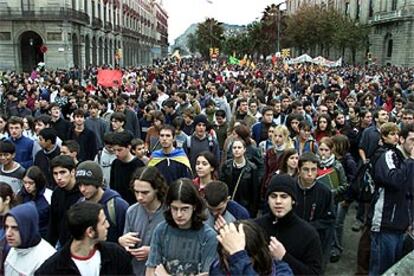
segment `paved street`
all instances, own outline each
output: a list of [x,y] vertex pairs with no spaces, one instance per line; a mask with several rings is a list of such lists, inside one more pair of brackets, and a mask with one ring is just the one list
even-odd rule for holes
[[360,232],[352,232],[351,227],[355,221],[355,215],[356,213],[355,204],[353,204],[350,209],[347,215],[345,223],[344,234],[344,251],[342,256],[339,262],[335,263],[329,263],[325,275],[354,275],[356,268],[356,263],[357,249],[358,241],[360,236]]

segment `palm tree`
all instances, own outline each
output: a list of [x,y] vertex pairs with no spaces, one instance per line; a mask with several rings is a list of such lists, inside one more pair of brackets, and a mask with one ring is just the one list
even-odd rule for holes
[[219,22],[213,18],[208,18],[203,22],[198,24],[196,33],[197,41],[197,46],[198,50],[203,57],[209,57],[209,48],[221,48],[221,45],[224,38],[223,33],[224,35],[224,30],[221,22]]

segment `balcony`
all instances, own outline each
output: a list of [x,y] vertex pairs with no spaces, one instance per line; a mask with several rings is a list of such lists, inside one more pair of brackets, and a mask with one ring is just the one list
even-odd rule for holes
[[119,25],[115,25],[114,28],[114,32],[116,33],[120,33],[121,31],[121,27]]
[[410,20],[414,19],[414,10],[412,9],[408,9],[409,8],[402,10],[403,9],[387,12],[383,12],[375,13],[372,18],[368,21],[369,24],[374,25],[380,24],[389,23],[397,21],[401,21]]
[[67,8],[53,8],[42,7],[31,10],[24,10],[17,8],[7,8],[3,10],[0,10],[0,21],[62,21],[66,20],[72,22],[80,24],[88,25],[90,21],[89,15],[81,11],[76,10]]
[[108,22],[105,22],[104,25],[104,31],[107,32],[111,32],[112,30],[112,23]]
[[96,29],[95,30],[103,28],[102,27],[102,20],[98,18],[94,17],[92,21],[92,29]]
[[131,29],[125,28],[127,27],[122,27],[122,33],[123,35],[135,38],[139,38],[139,34],[138,32]]

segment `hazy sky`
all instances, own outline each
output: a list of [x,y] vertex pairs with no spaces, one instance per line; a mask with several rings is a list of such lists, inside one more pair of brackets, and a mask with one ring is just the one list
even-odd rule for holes
[[168,22],[169,40],[170,44],[173,44],[174,40],[180,35],[193,23],[203,22],[208,17],[213,17],[219,21],[224,23],[241,25],[245,25],[253,21],[257,18],[260,18],[265,7],[273,3],[277,4],[283,1],[281,0],[163,0],[163,5],[167,12],[169,17]]

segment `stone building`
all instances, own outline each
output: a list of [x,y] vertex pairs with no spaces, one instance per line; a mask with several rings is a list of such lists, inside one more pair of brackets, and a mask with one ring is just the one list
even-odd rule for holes
[[[160,58],[163,51],[153,51],[155,47],[163,48],[168,47],[167,41],[161,39],[160,30],[163,38],[168,37],[167,28],[167,21],[168,17],[161,5],[152,0],[0,0],[0,70],[10,69],[20,71],[29,71],[40,62],[44,62],[49,69],[77,67],[83,68],[89,64],[98,65],[106,64],[126,66],[151,63],[153,58]],[[163,13],[163,28],[157,29],[159,20],[156,15],[156,11]]]
[[[357,53],[356,60],[357,63],[371,62],[383,65],[389,64],[403,66],[414,66],[414,52],[411,50],[414,46],[414,0],[286,0],[287,14],[294,14],[297,9],[305,3],[321,5],[327,7],[332,7],[344,13],[362,24],[367,24],[370,28],[370,35],[366,47],[362,49]],[[342,56],[342,51],[332,49],[327,53],[314,53],[321,54],[332,59],[336,59]],[[346,50],[344,60],[350,62],[351,60],[351,53]]]

